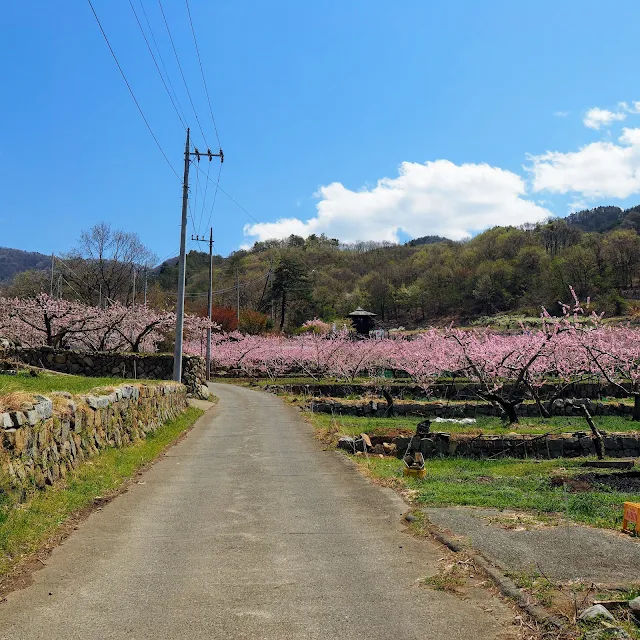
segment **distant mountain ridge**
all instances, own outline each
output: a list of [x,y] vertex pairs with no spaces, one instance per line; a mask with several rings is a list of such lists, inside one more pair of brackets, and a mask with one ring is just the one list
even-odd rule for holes
[[[634,229],[640,233],[640,204],[625,210],[615,206],[601,206],[572,213],[559,220],[564,220],[568,225],[578,228],[585,232],[606,233],[615,229]],[[29,270],[49,270],[51,257],[37,252],[30,252],[18,249],[0,247],[0,282],[10,281],[16,274]],[[435,235],[428,235],[407,241],[405,245],[411,247],[447,242],[452,243],[449,239]],[[157,274],[164,267],[172,267],[177,263],[178,257],[173,257],[166,260],[154,269]]]
[[9,280],[17,274],[32,269],[41,270],[50,269],[51,257],[37,252],[30,252],[12,248],[0,247],[0,281],[4,281]]

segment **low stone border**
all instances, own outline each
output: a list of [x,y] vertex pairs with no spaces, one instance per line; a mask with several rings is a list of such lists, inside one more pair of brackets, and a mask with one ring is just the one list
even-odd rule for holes
[[154,385],[123,385],[107,395],[100,396],[91,394],[75,398],[64,392],[52,393],[51,397],[35,396],[33,404],[20,410],[0,413],[0,467],[11,486],[22,491],[23,495],[35,488],[42,488],[64,478],[70,470],[102,449],[122,446],[140,439],[183,412],[187,407],[187,391],[184,385],[176,383]]
[[[584,457],[596,455],[595,444],[591,436],[584,432],[565,433],[554,435],[537,435],[519,434],[470,436],[462,434],[439,433],[435,432],[424,438],[414,438],[414,443],[425,458],[458,456],[480,458],[494,457],[533,458],[550,459],[564,457]],[[603,443],[606,456],[616,458],[640,458],[640,433],[603,433]],[[412,437],[387,437],[383,436],[368,436],[372,446],[370,453],[403,456],[408,447]],[[361,438],[343,437],[338,441],[338,447],[352,453],[356,451],[365,451]]]
[[[366,395],[371,394],[379,395],[381,386],[372,382],[362,382],[346,383],[342,382],[288,383],[283,380],[265,385],[265,389],[277,394],[286,394],[341,398],[356,394]],[[576,382],[568,385],[563,385],[560,397],[569,398],[579,397],[594,400],[604,398],[624,398],[629,397],[634,385],[624,382],[621,388],[606,383],[594,382]],[[433,398],[453,400],[476,400],[481,387],[476,382],[460,380],[456,382],[437,382],[429,388],[429,397]],[[424,389],[410,381],[389,380],[385,388],[393,398],[422,399],[428,397]],[[538,391],[541,399],[555,398],[558,394],[558,385],[552,382],[544,382]],[[237,375],[230,375],[229,377],[241,377],[242,372]],[[509,392],[510,387],[506,384],[505,393]]]
[[[448,418],[472,418],[478,416],[502,417],[503,413],[498,406],[487,403],[455,403],[394,401],[393,412],[395,416],[437,417]],[[608,403],[593,401],[585,398],[570,400],[559,399],[551,403],[545,403],[548,411],[554,416],[582,416],[579,406],[585,405],[592,416],[617,416],[622,417],[632,415],[633,406],[622,402]],[[313,412],[360,417],[389,417],[389,411],[386,402],[372,400],[367,402],[340,402],[330,399],[320,399],[314,398],[308,404],[308,409]],[[518,404],[517,413],[519,417],[540,417],[540,410],[534,402]]]

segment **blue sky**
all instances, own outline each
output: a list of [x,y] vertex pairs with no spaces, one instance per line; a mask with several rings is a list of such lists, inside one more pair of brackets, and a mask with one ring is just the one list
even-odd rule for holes
[[[517,224],[549,215],[565,215],[572,207],[640,203],[640,89],[636,88],[640,15],[633,1],[543,0],[533,3],[492,0],[402,0],[271,0],[189,0],[225,158],[220,185],[257,219],[259,225],[221,193],[211,216],[217,250],[223,254],[272,234],[323,232],[342,239],[392,239],[436,233],[458,238],[495,224]],[[81,230],[101,221],[138,234],[162,259],[178,251],[181,185],[157,149],[122,80],[86,2],[32,0],[4,5],[0,31],[0,58],[3,62],[0,140],[0,245],[61,254],[72,247]],[[127,0],[94,0],[94,5],[123,68],[159,142],[181,175],[184,131],[163,88]],[[164,0],[164,7],[208,145],[217,147],[183,0]],[[177,68],[156,0],[143,1],[170,77],[199,147],[205,147]],[[204,180],[197,185],[192,171],[193,232],[205,232],[211,209],[213,187],[202,209]]]

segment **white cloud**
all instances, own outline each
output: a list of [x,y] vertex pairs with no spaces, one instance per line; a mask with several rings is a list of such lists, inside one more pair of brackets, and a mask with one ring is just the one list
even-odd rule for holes
[[437,234],[453,239],[462,239],[474,232],[496,225],[516,225],[543,219],[551,215],[550,211],[524,198],[526,191],[524,180],[518,174],[485,164],[469,164],[457,165],[447,160],[439,160],[423,164],[408,162],[401,163],[398,177],[382,179],[374,186],[354,192],[337,182],[320,188],[316,195],[319,199],[316,216],[305,222],[297,218],[283,218],[276,222],[246,225],[244,229],[245,235],[261,240],[286,237],[293,234],[305,237],[313,233],[338,238],[342,241],[372,240],[397,242],[400,230],[412,237]]
[[626,114],[621,112],[614,112],[596,107],[589,110],[586,115],[583,121],[585,126],[594,129],[599,130],[602,126],[606,126],[615,121],[620,121],[626,119]]
[[627,112],[632,114],[636,114],[640,113],[640,102],[636,101],[631,103],[631,107],[627,102],[619,102],[618,105],[621,109]]
[[557,111],[552,114],[556,117],[564,118],[568,116],[570,112],[568,111]]
[[606,197],[625,198],[633,194],[640,193],[640,129],[631,129],[625,128],[618,140],[620,144],[602,141],[589,144],[574,152],[550,152],[537,156],[528,156],[533,165],[529,168],[532,175],[532,184],[534,192],[545,191],[559,193],[577,193],[584,197]]
[[588,208],[588,204],[585,200],[577,199],[570,202],[568,206],[568,213],[571,213],[584,210]]

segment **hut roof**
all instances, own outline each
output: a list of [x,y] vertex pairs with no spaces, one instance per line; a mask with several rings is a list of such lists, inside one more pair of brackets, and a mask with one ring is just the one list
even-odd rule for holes
[[355,311],[348,314],[349,316],[354,317],[372,317],[377,315],[377,314],[367,311],[363,310],[360,306]]

